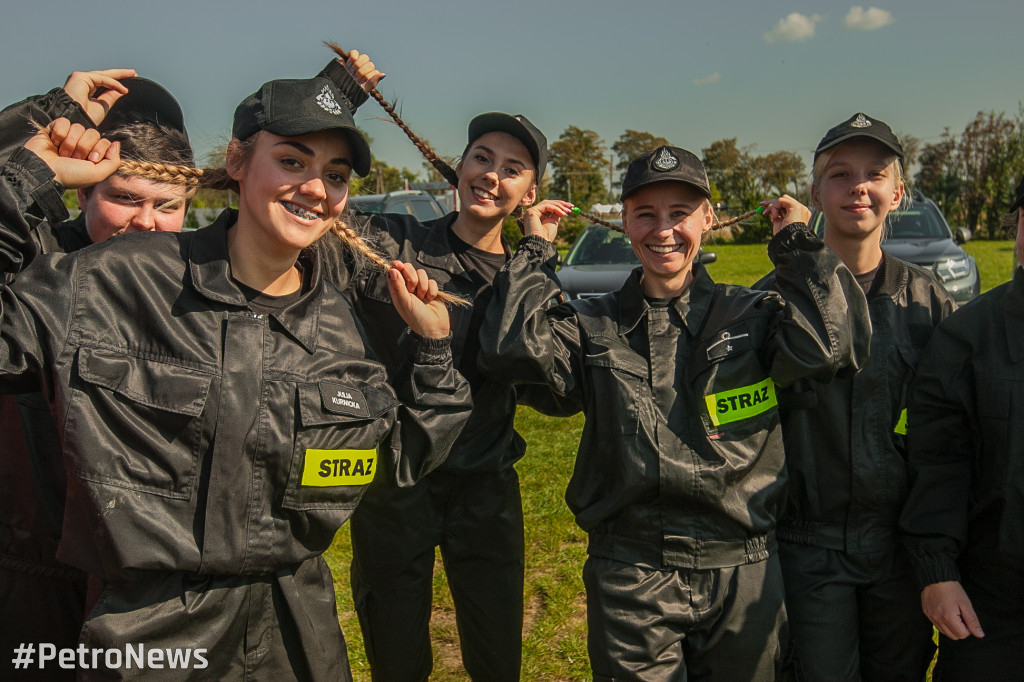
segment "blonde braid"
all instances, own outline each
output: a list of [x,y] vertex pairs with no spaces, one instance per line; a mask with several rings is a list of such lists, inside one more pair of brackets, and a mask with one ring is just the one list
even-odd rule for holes
[[758,214],[763,212],[763,207],[758,207],[758,208],[740,215],[719,223],[716,218],[711,230],[716,230],[721,229],[750,218]]
[[[392,264],[368,245],[351,226],[339,218],[330,229],[351,249],[356,253],[362,256],[375,266],[386,272],[392,269]],[[443,303],[469,307],[470,302],[462,297],[439,290],[435,298]]]
[[[421,139],[417,136],[401,118],[395,110],[394,106],[385,99],[375,87],[368,92],[407,136],[430,164],[435,168],[450,185],[458,187],[458,177],[455,171],[442,159]],[[335,43],[324,40],[324,44],[337,54],[342,61],[347,61],[348,53]]]

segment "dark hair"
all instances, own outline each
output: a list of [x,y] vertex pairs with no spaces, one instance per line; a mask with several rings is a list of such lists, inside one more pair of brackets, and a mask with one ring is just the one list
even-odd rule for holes
[[[116,173],[123,176],[136,175],[126,171],[127,165],[132,163],[183,168],[195,168],[193,151],[185,134],[176,129],[150,122],[138,122],[119,126],[105,133],[104,137],[112,142],[120,142],[121,148],[122,168]],[[92,190],[92,186],[82,190],[88,195]],[[188,193],[187,199],[191,200],[194,189]],[[157,178],[147,178],[159,181]]]

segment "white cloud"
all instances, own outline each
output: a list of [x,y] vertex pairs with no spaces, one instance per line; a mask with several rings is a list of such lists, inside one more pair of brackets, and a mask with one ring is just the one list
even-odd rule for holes
[[701,78],[694,78],[692,82],[695,85],[703,85],[716,83],[721,80],[721,76],[719,72],[715,72],[713,73]]
[[770,31],[762,35],[767,44],[782,42],[802,42],[814,37],[815,25],[823,18],[817,14],[809,16],[798,13],[792,13],[783,19]]
[[893,22],[892,12],[874,7],[870,7],[866,10],[860,6],[852,6],[844,21],[844,25],[848,28],[854,30],[869,31],[881,28]]

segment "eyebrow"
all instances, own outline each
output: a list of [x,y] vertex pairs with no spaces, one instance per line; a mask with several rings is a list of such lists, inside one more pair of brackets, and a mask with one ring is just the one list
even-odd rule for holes
[[[493,150],[489,148],[484,145],[476,145],[472,148],[475,150],[479,149],[485,151],[493,156],[497,155]],[[524,168],[524,169],[528,167],[526,163],[514,157],[510,157],[508,160],[509,163],[513,163],[518,165]]]
[[[283,140],[275,143],[275,146],[280,146],[282,145],[289,146],[306,155],[314,158],[316,155],[313,149],[306,145],[294,140]],[[352,163],[346,157],[336,157],[328,162],[335,165],[345,165],[352,169]]]
[[[667,205],[667,208],[683,208],[692,209],[700,205],[701,202],[678,202]],[[631,211],[635,211],[654,208],[654,204],[649,203],[635,206]]]

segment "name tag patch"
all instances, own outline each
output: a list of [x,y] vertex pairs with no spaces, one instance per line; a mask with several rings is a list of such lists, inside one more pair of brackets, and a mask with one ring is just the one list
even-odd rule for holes
[[367,485],[374,479],[376,464],[376,450],[337,450],[307,449],[305,455],[301,483],[305,487],[319,487]]
[[370,413],[366,399],[362,392],[354,388],[348,387],[334,382],[322,381],[319,386],[323,403],[326,409],[331,412],[362,417],[368,417]]
[[756,416],[777,406],[777,400],[773,380],[769,377],[759,383],[704,396],[712,423],[716,426]]

